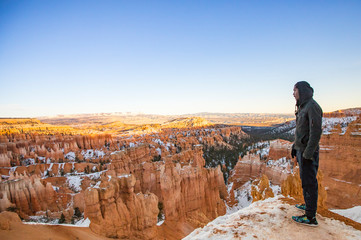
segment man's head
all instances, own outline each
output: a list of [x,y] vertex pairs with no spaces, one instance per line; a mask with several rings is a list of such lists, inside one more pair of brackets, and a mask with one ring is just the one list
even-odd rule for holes
[[304,81],[300,81],[295,84],[293,91],[293,95],[295,98],[297,102],[296,105],[298,106],[300,105],[307,100],[313,97],[313,93],[314,91],[313,89],[308,82]]
[[297,102],[299,99],[299,91],[297,87],[295,86],[294,85],[293,94],[293,95]]

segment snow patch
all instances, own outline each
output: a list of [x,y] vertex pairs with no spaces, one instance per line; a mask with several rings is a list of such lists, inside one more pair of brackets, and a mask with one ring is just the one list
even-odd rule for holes
[[125,174],[117,176],[119,178],[127,178],[131,176],[131,174]]
[[78,227],[89,227],[89,226],[91,222],[89,219],[90,218],[85,218],[87,219],[82,219],[76,222],[75,225]]
[[34,225],[56,225],[60,226],[77,227],[89,227],[89,226],[91,222],[88,218],[84,220],[85,219],[82,219],[78,221],[74,224],[59,224],[58,222],[59,220],[57,219],[45,222],[42,222],[44,221],[40,218],[44,218],[41,216],[30,216],[30,220],[32,221],[27,222],[23,221],[23,224]]
[[65,159],[67,159],[71,161],[75,161],[76,156],[74,152],[69,152],[65,155]]
[[[253,199],[251,193],[251,185],[252,187],[251,181],[249,181],[247,182],[239,188],[235,190],[234,191],[235,200],[239,203],[232,207],[230,207],[226,205],[227,209],[227,214],[231,214],[243,208],[247,207],[251,204]],[[233,186],[233,183],[232,183],[228,185],[228,188],[229,192],[230,192]]]
[[82,178],[79,176],[67,176],[67,182],[68,186],[76,192],[80,192],[82,190],[80,186],[81,186]]
[[354,221],[361,223],[361,206],[355,206],[355,207],[347,209],[334,209],[329,211],[331,211],[338,214],[353,220]]
[[323,134],[327,135],[332,133],[331,132],[335,126],[340,125],[341,127],[341,135],[344,135],[347,130],[347,128],[349,124],[357,119],[357,116],[349,116],[351,117],[333,118],[323,118],[322,125],[323,130]]

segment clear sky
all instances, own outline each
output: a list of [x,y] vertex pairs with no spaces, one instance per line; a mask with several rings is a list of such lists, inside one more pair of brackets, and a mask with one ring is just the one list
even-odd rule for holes
[[361,106],[361,1],[155,1],[34,1],[0,0],[0,117],[30,117],[61,114],[112,112],[138,112],[160,114],[178,114],[204,112],[251,113],[294,113],[293,87],[296,81],[307,80],[315,90],[314,97],[325,111]]

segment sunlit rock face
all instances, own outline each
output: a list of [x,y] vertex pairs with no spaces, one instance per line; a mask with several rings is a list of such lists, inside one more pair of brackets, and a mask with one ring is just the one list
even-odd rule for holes
[[90,228],[96,233],[107,237],[147,239],[154,239],[157,235],[157,229],[156,225],[158,212],[158,199],[153,193],[135,193],[134,190],[136,179],[133,174],[128,176],[121,176],[117,178],[113,178],[109,181],[102,181],[99,188],[94,188],[88,189],[84,192],[85,198],[85,216],[91,220]]
[[288,141],[280,139],[275,140],[270,142],[270,147],[269,152],[268,159],[275,160],[277,160],[283,158],[291,159],[291,155],[292,143]]
[[251,193],[253,201],[254,202],[261,200],[268,199],[266,198],[274,197],[274,194],[269,184],[269,180],[267,176],[268,175],[262,175],[262,177],[258,180],[254,181],[251,187]]
[[[14,174],[16,175],[11,175],[9,180],[0,183],[0,211],[4,211],[11,207],[16,207],[21,217],[26,218],[30,215],[33,215],[37,212],[46,211],[57,212],[61,209],[64,209],[67,201],[66,196],[61,196],[56,193],[53,188],[51,183],[47,183],[35,175],[29,177],[25,175],[26,176]],[[59,201],[58,198],[59,198],[64,201]]]
[[320,168],[324,173],[324,183],[327,188],[328,195],[327,204],[330,208],[349,208],[354,206],[361,205],[361,170],[360,166],[361,152],[361,121],[360,118],[350,123],[346,128],[341,125],[337,125],[327,134],[322,135],[320,143]]

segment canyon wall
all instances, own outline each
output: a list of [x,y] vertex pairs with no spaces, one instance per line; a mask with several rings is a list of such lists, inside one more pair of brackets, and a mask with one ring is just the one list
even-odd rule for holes
[[327,204],[329,208],[349,208],[361,205],[361,170],[360,166],[361,162],[361,121],[359,117],[357,120],[350,123],[347,128],[347,132],[343,133],[340,125],[335,127],[329,135],[322,135],[320,143],[320,168],[324,174],[324,183],[327,188],[328,195]]

